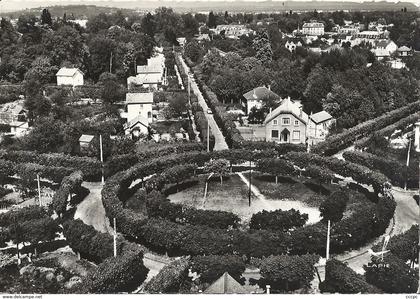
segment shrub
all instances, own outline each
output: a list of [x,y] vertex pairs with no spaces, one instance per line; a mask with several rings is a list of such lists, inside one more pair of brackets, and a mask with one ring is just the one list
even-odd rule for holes
[[145,285],[144,290],[147,293],[155,294],[164,293],[178,293],[181,285],[187,277],[188,273],[189,265],[189,257],[183,257],[163,267],[156,276],[155,276]]
[[314,265],[319,260],[319,256],[315,255],[298,255],[294,256],[286,255],[281,255],[279,256],[271,256],[262,260],[260,266],[261,277],[260,282],[263,287],[268,284],[275,290],[283,290],[287,291],[294,290],[304,287],[309,287],[314,277],[315,271]]
[[386,293],[416,293],[419,284],[418,277],[418,272],[411,268],[402,260],[391,254],[385,254],[383,261],[379,258],[372,258],[372,262],[368,265],[364,265],[366,281],[382,290]]
[[331,293],[354,294],[360,293],[365,294],[377,294],[383,292],[366,282],[363,276],[355,272],[350,268],[343,263],[339,261],[334,259],[327,260],[325,271],[325,279],[320,285],[320,291],[323,293]]
[[66,212],[67,208],[69,194],[71,198],[72,193],[77,193],[80,191],[81,185],[83,181],[83,173],[80,171],[76,171],[68,176],[64,177],[60,185],[59,189],[55,193],[51,205],[52,209],[60,215]]
[[0,213],[0,227],[7,227],[15,225],[17,223],[22,223],[26,221],[40,219],[44,218],[49,216],[47,212],[43,207],[37,206],[27,206],[29,207],[24,207],[18,210],[12,210],[5,213]]
[[82,285],[83,292],[88,293],[101,293],[105,294],[110,293],[131,292],[137,289],[143,282],[146,278],[149,271],[143,264],[143,253],[139,250],[135,251],[132,251],[116,257],[111,257],[107,259],[85,278]]
[[264,210],[255,214],[253,214],[250,223],[250,229],[265,229],[272,230],[287,231],[293,228],[301,227],[307,222],[308,218],[308,214],[301,214],[300,211],[294,209],[283,211],[279,209],[274,211],[268,211]]
[[191,272],[197,272],[200,276],[200,283],[212,283],[227,271],[235,280],[244,282],[244,279],[240,277],[245,270],[245,264],[241,257],[234,255],[210,255],[206,256],[196,256],[191,259]]
[[283,159],[273,159],[268,158],[264,159],[260,159],[257,163],[257,170],[258,170],[263,173],[268,173],[276,176],[276,184],[278,180],[278,176],[287,175],[292,175],[295,171],[293,164]]
[[337,222],[341,220],[345,211],[347,202],[349,198],[346,192],[340,191],[336,191],[331,194],[322,202],[319,208],[322,217],[324,222],[326,222],[329,220],[333,222]]

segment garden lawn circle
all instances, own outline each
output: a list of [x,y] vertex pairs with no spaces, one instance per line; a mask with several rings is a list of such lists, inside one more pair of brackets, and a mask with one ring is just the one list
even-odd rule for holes
[[287,198],[281,198],[277,199],[269,198],[260,198],[251,192],[251,206],[249,206],[248,189],[249,185],[244,183],[237,174],[232,174],[229,178],[225,178],[221,185],[219,178],[215,177],[209,180],[208,187],[208,191],[205,201],[204,198],[205,179],[203,176],[197,177],[198,183],[184,190],[168,195],[168,199],[173,203],[179,204],[200,209],[213,210],[230,212],[238,215],[243,223],[248,223],[253,214],[264,210],[268,211],[272,211],[280,209],[284,211],[294,209],[307,214],[309,218],[306,224],[313,224],[321,220],[320,212],[317,207],[311,206],[298,200],[291,200]]

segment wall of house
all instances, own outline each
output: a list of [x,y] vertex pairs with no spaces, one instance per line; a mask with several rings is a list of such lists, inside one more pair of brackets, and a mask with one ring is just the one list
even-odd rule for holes
[[329,132],[329,129],[335,121],[336,120],[332,119],[330,120],[329,120],[319,124],[315,124],[314,122],[310,120],[309,123],[307,131],[308,141],[311,145],[324,141]]
[[[306,137],[306,124],[304,123],[293,115],[288,113],[289,114],[281,114],[276,117],[266,124],[266,141],[273,141],[281,143],[292,143],[296,144],[305,143]],[[286,129],[290,132],[289,139],[285,141],[281,139],[281,134],[284,129]],[[272,130],[278,131],[278,138],[272,136]],[[289,124],[284,124],[283,119],[287,118],[291,119],[290,120]],[[294,132],[299,132],[299,136],[297,139]],[[274,123],[277,121],[277,124]],[[297,124],[294,123],[297,122]]]
[[127,111],[124,115],[128,122],[129,122],[139,115],[141,115],[149,120],[149,122],[152,122],[152,106],[151,102],[146,104],[128,104],[127,107]]
[[63,85],[80,86],[84,84],[83,74],[76,72],[74,76],[73,77],[63,76],[57,76],[57,85]]
[[84,79],[83,74],[82,74],[78,72],[76,72],[76,73],[73,77],[73,86],[80,86],[84,85]]

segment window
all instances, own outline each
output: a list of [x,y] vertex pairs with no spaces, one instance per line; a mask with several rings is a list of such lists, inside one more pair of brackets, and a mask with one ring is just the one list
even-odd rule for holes
[[278,125],[278,120],[274,119],[276,120],[273,120],[273,125]]
[[283,125],[289,125],[290,123],[290,118],[283,118]]
[[297,120],[295,120],[294,123],[295,126],[299,126],[299,121]]
[[300,140],[300,131],[293,131],[293,140]]
[[271,137],[274,138],[278,138],[279,136],[279,131],[277,130],[272,130],[271,133]]
[[148,118],[152,118],[152,113],[149,111],[147,115],[148,115]]

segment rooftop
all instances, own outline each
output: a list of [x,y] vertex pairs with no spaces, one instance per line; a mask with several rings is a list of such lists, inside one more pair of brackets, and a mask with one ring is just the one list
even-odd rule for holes
[[233,278],[226,272],[223,275],[214,282],[206,289],[204,293],[209,294],[245,294],[250,293]]
[[95,135],[88,135],[82,134],[80,138],[79,137],[79,142],[82,142],[89,143],[93,140],[94,136]]
[[264,122],[265,124],[272,120],[274,118],[283,113],[288,113],[292,114],[306,124],[307,122],[308,124],[308,115],[301,109],[302,107],[303,106],[299,103],[292,101],[289,96],[288,98],[284,99],[281,104],[275,109],[268,114]]
[[127,93],[126,95],[126,99],[125,104],[142,104],[153,103],[153,93],[151,92],[149,93]]
[[328,112],[324,111],[320,111],[320,112],[313,114],[309,117],[317,124],[318,124],[331,119],[333,118]]
[[57,73],[56,76],[69,77],[73,77],[76,72],[79,72],[83,74],[78,68],[66,68],[62,67]]
[[271,91],[271,90],[264,86],[260,87],[258,87],[250,91],[249,91],[243,95],[245,99],[250,100],[261,100],[270,97],[280,98],[277,94]]

